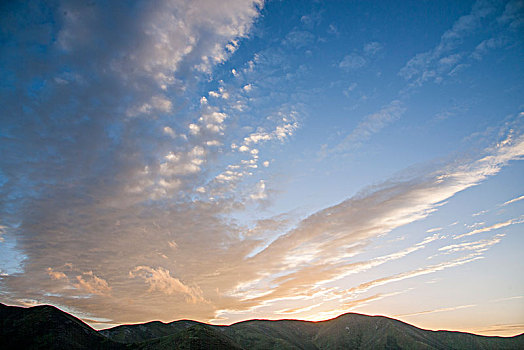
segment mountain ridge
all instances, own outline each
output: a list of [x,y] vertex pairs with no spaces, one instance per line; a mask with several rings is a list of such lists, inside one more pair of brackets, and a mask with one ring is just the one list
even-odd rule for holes
[[152,321],[140,324],[122,325],[97,331],[77,318],[53,306],[48,305],[25,308],[0,304],[0,348],[5,349],[31,348],[36,349],[168,349],[300,349],[308,350],[329,349],[524,349],[524,333],[513,337],[491,337],[462,332],[442,330],[435,331],[422,329],[399,320],[380,315],[372,316],[356,313],[346,313],[331,319],[322,321],[306,321],[290,319],[273,320],[256,319],[237,322],[227,326],[213,325],[191,320],[180,320],[167,323],[159,321]]

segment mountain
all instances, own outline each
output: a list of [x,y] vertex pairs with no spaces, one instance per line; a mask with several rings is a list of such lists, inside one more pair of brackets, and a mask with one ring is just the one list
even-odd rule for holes
[[224,333],[228,335],[238,343],[247,349],[414,349],[524,349],[524,334],[514,337],[505,338],[501,337],[489,337],[460,332],[438,331],[432,331],[424,330],[397,320],[380,316],[369,316],[353,313],[348,313],[331,320],[316,322],[289,320],[279,320],[275,321],[261,320],[244,321],[224,328]]
[[78,319],[52,306],[38,306],[29,308],[13,307],[0,304],[0,349],[125,349],[129,350],[170,349],[300,349],[308,350],[323,349],[524,349],[524,334],[513,337],[489,337],[459,332],[424,330],[397,320],[380,316],[369,316],[353,313],[348,313],[327,321],[315,322],[292,320],[252,320],[240,322],[229,326],[215,326],[189,320],[175,321],[167,324],[158,321],[132,325],[124,325],[100,331],[96,331]]
[[137,342],[141,342],[145,340],[158,338],[171,335],[196,325],[201,325],[202,323],[190,320],[182,320],[180,321],[175,321],[167,324],[159,321],[155,321],[142,324],[128,325],[123,325],[99,331],[103,335],[115,341],[128,344]]
[[45,305],[26,308],[7,306],[0,303],[0,349],[122,349],[126,347],[102,335],[83,322],[71,315],[60,310],[53,306]]
[[170,349],[185,350],[203,350],[207,349],[220,350],[240,350],[245,349],[230,338],[219,331],[208,325],[199,324],[183,330],[173,335],[150,340],[144,342],[131,344],[129,348],[140,350],[166,350]]

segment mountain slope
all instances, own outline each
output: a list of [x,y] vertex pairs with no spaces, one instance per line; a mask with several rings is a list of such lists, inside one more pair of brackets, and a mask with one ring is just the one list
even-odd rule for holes
[[242,350],[243,348],[228,337],[212,327],[207,325],[199,324],[183,330],[173,335],[159,338],[140,343],[136,343],[129,345],[129,348],[139,350],[166,350],[170,349],[177,350],[203,350],[207,349],[220,350]]
[[318,349],[313,340],[318,332],[318,325],[312,322],[293,320],[280,320],[276,321],[258,320],[251,320],[234,324],[227,327],[220,327],[220,330],[246,349]]
[[130,343],[141,342],[145,340],[158,338],[175,334],[190,327],[197,325],[202,323],[190,320],[182,320],[169,323],[164,323],[159,321],[155,321],[142,324],[130,325],[123,325],[99,331],[103,335],[115,341],[123,343]]
[[105,337],[80,320],[52,306],[46,305],[27,308],[13,307],[0,304],[0,349],[123,349],[124,346]]

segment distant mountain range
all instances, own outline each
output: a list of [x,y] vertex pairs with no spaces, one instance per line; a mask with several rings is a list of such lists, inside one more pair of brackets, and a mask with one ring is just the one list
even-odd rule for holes
[[352,313],[344,314],[334,319],[318,322],[291,320],[252,320],[241,322],[228,326],[215,326],[189,320],[175,321],[167,324],[158,321],[141,324],[119,326],[105,330],[97,331],[73,316],[49,305],[22,308],[0,304],[0,349],[175,349],[314,349],[524,349],[524,334],[512,337],[489,337],[460,332],[424,330],[394,319],[380,316],[369,316]]

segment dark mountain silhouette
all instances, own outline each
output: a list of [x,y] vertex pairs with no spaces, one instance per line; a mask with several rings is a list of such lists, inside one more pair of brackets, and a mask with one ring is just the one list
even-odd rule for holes
[[150,350],[187,349],[190,350],[210,349],[217,350],[241,350],[245,348],[236,343],[230,338],[210,325],[198,324],[185,329],[173,335],[167,336],[146,341],[139,343],[130,344],[131,349]]
[[26,308],[7,306],[0,303],[0,349],[122,349],[126,347],[102,335],[77,318],[50,305],[45,305]]
[[176,321],[169,323],[163,323],[158,321],[133,325],[124,325],[100,331],[96,331],[78,319],[52,306],[38,306],[29,308],[13,307],[0,304],[0,349],[178,349],[354,349],[524,349],[524,334],[513,337],[489,337],[459,332],[424,330],[397,320],[380,316],[371,316],[349,313],[327,321],[315,322],[292,320],[253,320],[241,322],[228,326],[215,326],[189,320]]
[[123,343],[133,343],[156,338],[172,335],[186,329],[196,325],[204,325],[204,324],[196,321],[188,320],[181,320],[168,323],[164,323],[159,321],[155,321],[142,324],[130,325],[123,325],[112,328],[98,331],[103,335],[115,341]]

